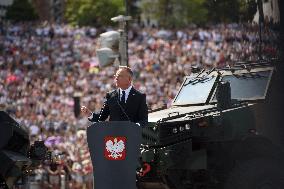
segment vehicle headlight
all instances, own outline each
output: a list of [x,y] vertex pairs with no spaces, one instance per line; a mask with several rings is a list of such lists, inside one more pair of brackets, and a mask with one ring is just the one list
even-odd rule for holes
[[185,124],[185,128],[186,130],[190,130],[191,128],[190,124],[186,123],[188,124]]

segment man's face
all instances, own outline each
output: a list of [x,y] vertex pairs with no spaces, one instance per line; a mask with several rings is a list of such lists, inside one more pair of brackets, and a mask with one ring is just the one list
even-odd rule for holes
[[116,73],[115,78],[115,82],[117,87],[122,89],[124,90],[128,88],[131,84],[132,78],[131,80],[131,76],[127,70],[123,69],[119,69]]

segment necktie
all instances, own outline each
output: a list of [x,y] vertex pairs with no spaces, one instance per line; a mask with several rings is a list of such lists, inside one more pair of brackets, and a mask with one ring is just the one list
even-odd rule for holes
[[125,91],[122,91],[121,103],[125,103]]

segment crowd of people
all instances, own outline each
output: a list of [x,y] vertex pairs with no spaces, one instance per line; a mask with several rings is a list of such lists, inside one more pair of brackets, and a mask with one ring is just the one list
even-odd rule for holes
[[[86,188],[90,188],[92,180],[92,167],[86,141],[85,128],[90,124],[86,117],[74,115],[74,96],[79,97],[81,105],[85,105],[98,112],[104,101],[104,94],[114,88],[113,77],[116,67],[112,66],[105,68],[100,68],[96,54],[96,50],[99,46],[98,34],[109,29],[86,27],[72,27],[68,25],[55,25],[30,23],[14,24],[4,23],[0,31],[0,109],[6,111],[28,130],[32,141],[39,140],[44,140],[46,144],[58,159],[55,163],[43,165],[37,170],[35,180],[46,181],[46,185],[55,188],[59,188],[62,172],[70,188],[81,188],[84,183]],[[259,53],[259,45],[258,26],[250,24],[220,24],[207,26],[203,28],[193,26],[180,30],[165,30],[152,27],[143,29],[134,25],[129,31],[129,65],[134,73],[135,88],[147,94],[147,104],[150,109],[155,109],[164,106],[170,106],[171,102],[176,94],[184,76],[189,75],[195,70],[225,67],[237,61],[256,61],[260,55],[264,58],[277,57],[277,45],[278,33],[266,27],[263,32],[262,41],[262,54]]]

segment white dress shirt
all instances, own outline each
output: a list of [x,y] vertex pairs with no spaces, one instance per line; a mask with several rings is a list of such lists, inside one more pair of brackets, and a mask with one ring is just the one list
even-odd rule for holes
[[[123,91],[125,91],[125,103],[126,103],[131,89],[133,87],[131,86]],[[121,101],[122,93],[123,89],[119,88],[120,97],[119,95]]]

